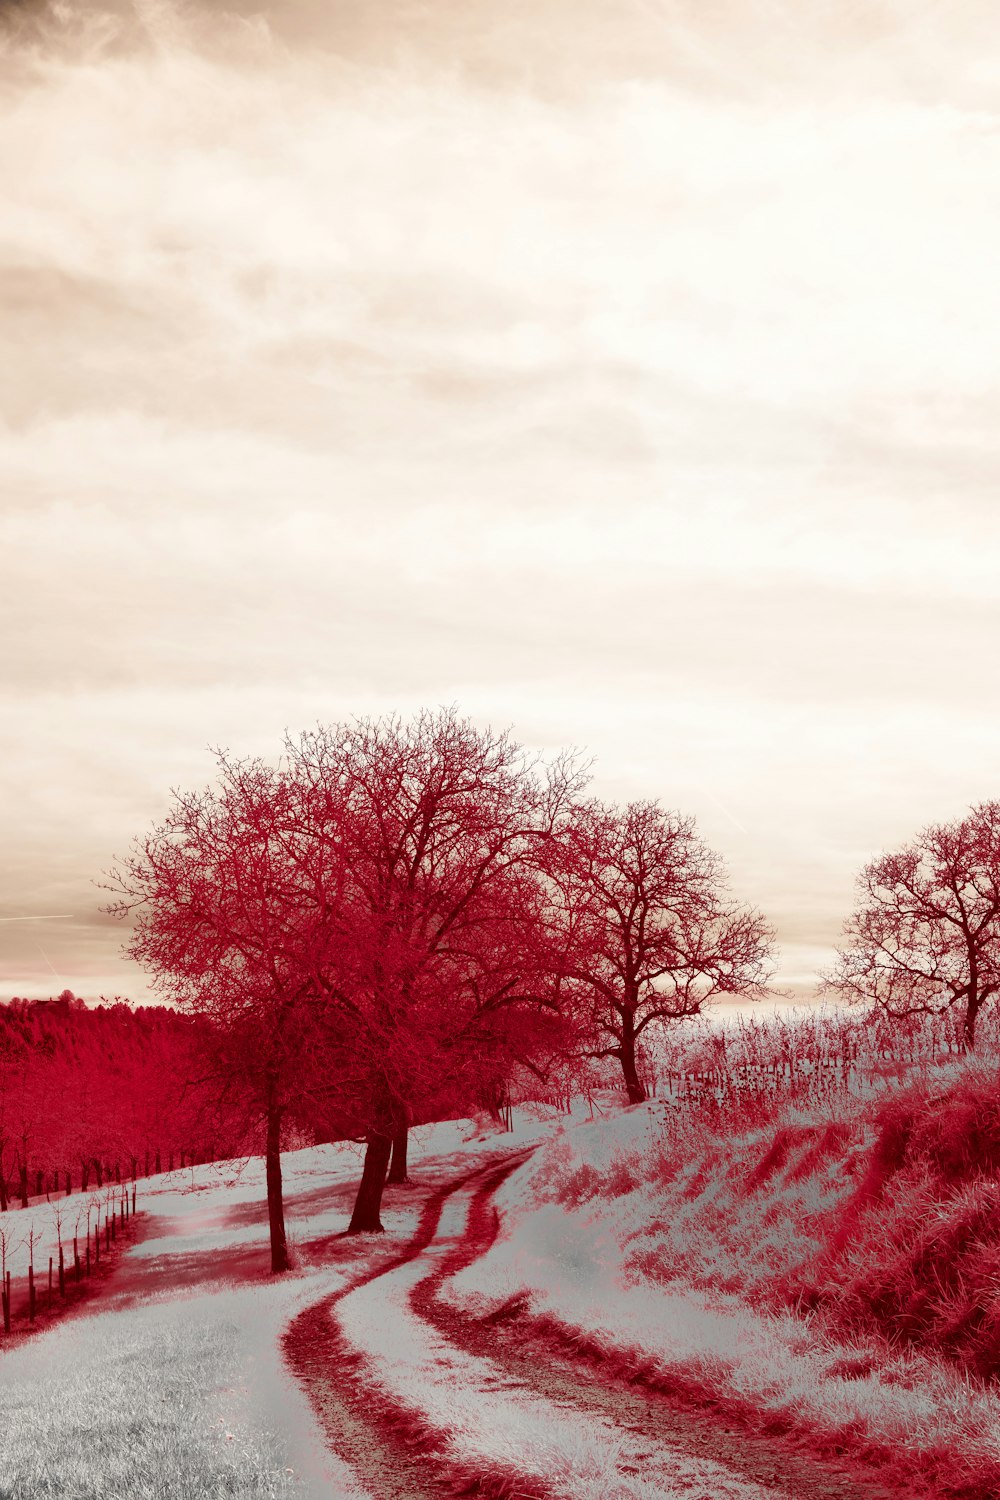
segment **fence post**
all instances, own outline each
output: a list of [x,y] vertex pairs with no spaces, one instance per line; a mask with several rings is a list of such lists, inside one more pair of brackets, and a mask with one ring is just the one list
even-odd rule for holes
[[5,1334],[9,1334],[11,1330],[10,1282],[10,1272],[7,1272],[4,1278],[2,1289],[2,1302],[3,1324]]
[[61,1297],[65,1298],[66,1293],[65,1282],[64,1255],[63,1248],[60,1244],[58,1251],[59,1260],[58,1269],[59,1292]]
[[49,1258],[48,1271],[48,1307],[51,1311],[52,1302],[53,1284],[53,1258],[50,1254]]
[[29,1285],[29,1321],[33,1322],[35,1318],[35,1313],[36,1301],[33,1262],[29,1262],[29,1269],[28,1273]]
[[136,1210],[136,1186],[137,1185],[133,1184],[132,1197],[132,1213],[134,1214]]

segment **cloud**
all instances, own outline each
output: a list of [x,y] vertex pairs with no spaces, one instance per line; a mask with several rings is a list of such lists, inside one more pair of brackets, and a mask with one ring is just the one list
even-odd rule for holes
[[[598,751],[603,792],[688,805],[731,859],[739,890],[778,913],[796,974],[833,939],[859,859],[992,789],[997,673],[990,650],[1000,552],[995,437],[998,248],[996,78],[986,6],[774,4],[680,0],[324,4],[120,4],[4,6],[0,320],[15,356],[0,379],[0,547],[15,564],[0,601],[7,648],[0,671],[11,804],[7,890],[85,910],[109,847],[161,810],[167,786],[210,775],[209,742],[268,751],[284,728],[355,711],[455,701],[544,745],[573,741]],[[99,926],[85,940],[94,972],[113,969],[109,935]]]

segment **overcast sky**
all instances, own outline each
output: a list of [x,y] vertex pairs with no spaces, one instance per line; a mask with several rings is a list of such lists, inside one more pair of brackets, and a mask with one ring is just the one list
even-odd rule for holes
[[735,892],[768,912],[781,938],[780,983],[804,998],[832,952],[859,866],[875,853],[1000,791],[1000,459],[1000,69],[993,4],[974,0],[716,0],[249,0],[241,6],[142,0],[38,6],[0,2],[0,402],[3,828],[0,885],[0,994],[146,994],[92,883],[168,803],[169,789],[208,780],[212,745],[276,755],[283,731],[359,713],[452,704],[542,750],[573,743],[596,756],[594,792],[611,799],[655,797],[688,813],[728,863]]

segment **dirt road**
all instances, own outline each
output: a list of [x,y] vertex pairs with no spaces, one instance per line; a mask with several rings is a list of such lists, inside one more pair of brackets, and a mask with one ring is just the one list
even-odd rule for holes
[[[377,1500],[423,1500],[449,1493],[539,1500],[683,1496],[691,1500],[784,1500],[809,1494],[811,1500],[889,1500],[890,1494],[873,1475],[812,1460],[784,1440],[751,1431],[736,1418],[659,1388],[641,1371],[613,1370],[555,1329],[527,1318],[515,1299],[500,1315],[471,1319],[440,1300],[439,1291],[445,1279],[487,1249],[498,1227],[491,1195],[528,1153],[519,1151],[466,1174],[428,1196],[417,1232],[408,1244],[346,1288],[298,1315],[283,1341],[287,1358],[309,1393],[329,1443]],[[592,1450],[582,1456],[578,1435],[584,1428]],[[540,1431],[551,1436],[552,1456],[548,1460]]]

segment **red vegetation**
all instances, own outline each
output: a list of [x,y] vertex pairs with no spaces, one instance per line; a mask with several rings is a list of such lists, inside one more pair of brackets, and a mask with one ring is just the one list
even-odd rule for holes
[[937,1349],[979,1380],[1000,1376],[1000,1313],[995,1300],[1000,1268],[1000,1096],[994,1071],[972,1071],[945,1091],[930,1093],[917,1085],[886,1101],[874,1114],[877,1134],[868,1156],[867,1170],[845,1208],[842,1222],[832,1231],[812,1289],[812,1297],[838,1327],[876,1332],[889,1342]]

